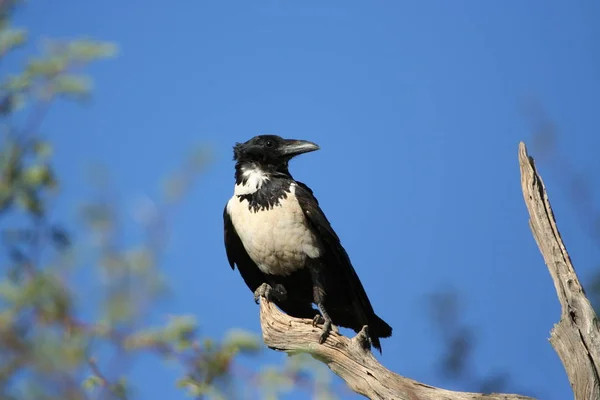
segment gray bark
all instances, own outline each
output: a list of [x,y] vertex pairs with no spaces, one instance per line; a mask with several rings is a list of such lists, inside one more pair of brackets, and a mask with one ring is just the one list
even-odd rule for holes
[[576,400],[600,399],[599,375],[600,367],[600,326],[595,312],[585,294],[560,235],[542,178],[536,170],[534,160],[528,156],[525,144],[519,143],[519,158],[523,196],[530,215],[529,224],[553,280],[562,309],[560,322],[551,330],[550,342],[559,356],[567,373]]

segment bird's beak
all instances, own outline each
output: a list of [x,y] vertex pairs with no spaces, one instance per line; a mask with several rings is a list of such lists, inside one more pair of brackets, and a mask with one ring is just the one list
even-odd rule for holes
[[281,149],[283,155],[291,158],[301,154],[318,150],[321,148],[316,144],[310,141],[287,139]]

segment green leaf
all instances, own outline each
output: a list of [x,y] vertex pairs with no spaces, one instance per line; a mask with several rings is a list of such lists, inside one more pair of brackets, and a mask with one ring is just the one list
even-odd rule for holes
[[16,200],[18,205],[26,211],[32,214],[37,215],[43,215],[43,206],[40,200],[38,195],[35,191],[29,190],[19,190],[16,194]]
[[101,378],[95,375],[91,375],[82,382],[82,387],[87,390],[91,391],[95,389],[100,386],[101,386],[102,382]]
[[205,351],[210,351],[214,349],[214,343],[212,339],[210,338],[205,338],[203,341],[203,346]]
[[190,347],[197,329],[197,325],[195,317],[188,315],[183,315],[181,316],[171,316],[169,321],[164,331],[164,337],[166,341],[175,342],[176,347],[181,351]]
[[105,304],[105,315],[108,320],[113,323],[123,323],[129,321],[134,316],[135,312],[134,306],[131,299],[131,294],[127,292],[116,292],[108,298]]
[[314,396],[315,400],[336,400],[337,396],[329,391],[328,388],[321,388],[319,386],[315,392]]
[[153,257],[151,251],[147,248],[141,247],[139,248],[135,248],[127,252],[125,256],[130,266],[132,271],[139,273],[147,272],[153,264]]
[[88,344],[86,336],[79,334],[74,334],[70,334],[61,336],[62,358],[68,368],[75,369],[79,367],[86,359],[86,349]]
[[74,59],[86,62],[99,59],[112,57],[117,54],[118,48],[114,43],[84,39],[78,39],[70,42],[67,46],[67,54]]
[[29,88],[33,82],[31,75],[27,73],[16,75],[11,75],[7,77],[1,86],[3,90],[12,92],[16,92],[23,91]]
[[92,82],[90,78],[85,76],[69,74],[71,75],[63,75],[56,77],[53,81],[53,85],[54,93],[58,95],[62,95],[77,98],[82,98],[88,96],[92,87]]
[[29,280],[23,290],[21,300],[23,305],[30,304],[36,304],[39,314],[44,317],[47,321],[57,321],[61,320],[67,315],[70,310],[71,304],[68,290],[60,283],[56,277],[48,273],[38,272],[33,279]]
[[43,141],[39,140],[36,140],[33,144],[33,150],[38,157],[43,159],[47,159],[51,157],[53,152],[53,150],[52,145],[48,142]]
[[24,44],[27,40],[27,32],[22,29],[5,29],[0,32],[0,55],[4,55],[11,50],[16,48]]
[[9,142],[6,149],[0,153],[0,176],[2,179],[2,183],[8,186],[12,186],[20,175],[21,167],[22,166],[23,150],[20,145],[13,142]]
[[199,382],[189,377],[185,377],[177,380],[176,385],[178,388],[187,389],[186,395],[197,398],[208,393],[210,389],[210,386],[204,383]]
[[154,329],[148,329],[144,330],[141,330],[132,334],[128,335],[123,342],[124,348],[134,350],[132,349],[137,349],[154,346],[158,344],[162,344],[161,334]]
[[67,67],[69,61],[66,57],[62,56],[53,56],[53,57],[38,59],[34,59],[30,61],[25,72],[33,76],[54,77],[65,71]]
[[293,387],[294,382],[293,382],[292,378],[283,373],[278,367],[266,366],[268,367],[263,367],[260,373],[260,382],[262,386],[269,389],[269,391],[275,391],[286,392],[290,391]]
[[17,312],[11,309],[7,310],[0,311],[0,332],[2,331],[7,332],[13,325],[16,322],[17,318]]
[[128,395],[128,392],[127,381],[125,377],[122,377],[118,379],[118,380],[115,384],[111,385],[111,389],[115,396],[120,399],[127,399]]
[[257,352],[261,350],[261,343],[260,339],[257,335],[250,332],[238,329],[231,329],[226,335],[224,341],[224,347],[232,349],[236,352],[240,351],[249,352]]
[[34,188],[40,186],[44,185],[50,178],[50,173],[47,165],[34,165],[25,169],[22,173],[22,178],[24,183],[29,186]]
[[7,279],[3,279],[5,280],[0,281],[0,298],[1,298],[10,303],[15,303],[19,300],[22,289],[22,287],[11,281]]

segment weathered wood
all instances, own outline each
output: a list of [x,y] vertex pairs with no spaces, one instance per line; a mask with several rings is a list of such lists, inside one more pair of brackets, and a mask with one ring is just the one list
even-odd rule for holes
[[600,399],[600,326],[596,315],[580,283],[559,232],[556,223],[543,181],[536,169],[533,159],[528,156],[525,144],[519,143],[519,156],[522,190],[530,217],[529,224],[553,280],[562,309],[560,322],[551,330],[550,342],[558,354],[566,370],[576,400]]
[[[600,325],[579,281],[558,230],[542,180],[535,168],[534,161],[528,156],[524,143],[519,144],[519,157],[523,195],[530,215],[530,226],[552,277],[562,308],[561,321],[552,329],[550,341],[557,352],[567,372],[576,400],[600,400]],[[467,400],[532,399],[525,396],[513,394],[486,394],[451,391],[430,386],[399,375],[382,366],[368,348],[365,329],[351,340],[333,331],[323,345],[318,343],[321,328],[312,326],[312,321],[289,317],[263,298],[260,307],[260,319],[264,343],[271,348],[292,354],[301,352],[310,354],[327,365],[330,369],[344,380],[352,390],[371,399],[418,400]]]
[[523,400],[531,398],[525,396],[506,394],[486,394],[450,391],[430,386],[399,375],[383,367],[364,344],[366,336],[363,332],[351,339],[333,331],[322,345],[318,343],[321,332],[320,327],[312,327],[312,320],[307,320],[292,318],[283,313],[274,305],[261,298],[260,317],[264,343],[271,348],[292,354],[301,352],[310,354],[315,358],[325,363],[330,369],[344,380],[352,390],[371,399],[402,400],[473,400],[477,399],[494,400]]

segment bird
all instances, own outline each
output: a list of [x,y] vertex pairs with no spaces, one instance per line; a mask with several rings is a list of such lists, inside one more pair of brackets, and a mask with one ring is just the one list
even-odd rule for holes
[[[285,139],[276,135],[258,135],[243,143],[235,143],[233,150],[235,165],[235,182],[233,195],[227,202],[223,213],[225,250],[229,264],[234,271],[236,265],[244,282],[253,293],[256,304],[261,296],[274,303],[284,312],[292,317],[312,319],[314,327],[323,324],[319,342],[324,343],[332,329],[332,325],[349,328],[359,333],[366,324],[370,344],[382,353],[380,339],[392,336],[392,327],[376,314],[346,251],[320,206],[312,190],[305,184],[294,179],[289,171],[289,161],[299,155],[319,150],[320,146],[307,140]],[[341,195],[340,201],[348,201],[348,192]]]

